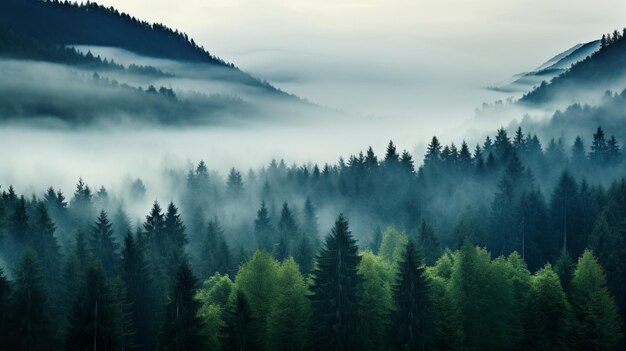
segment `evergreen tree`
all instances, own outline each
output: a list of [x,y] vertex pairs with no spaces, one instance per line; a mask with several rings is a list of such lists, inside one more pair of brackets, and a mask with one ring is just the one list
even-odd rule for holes
[[273,299],[267,322],[267,336],[269,349],[278,351],[282,350],[286,351],[291,350],[305,350],[309,349],[310,337],[309,333],[311,316],[311,307],[310,302],[307,296],[308,292],[306,281],[299,271],[297,264],[291,257],[281,264],[277,276],[275,289],[276,293]]
[[391,265],[378,256],[370,252],[365,252],[361,254],[361,261],[359,265],[358,272],[363,281],[361,286],[359,316],[360,349],[369,350],[380,350],[391,349],[387,346],[388,341],[386,337],[390,326],[389,321],[393,305],[392,296],[392,291],[393,271]]
[[268,319],[272,307],[270,302],[273,300],[276,293],[276,285],[279,268],[279,263],[267,253],[258,249],[249,260],[249,261],[242,265],[235,279],[235,283],[240,290],[244,293],[250,306],[255,323],[254,327],[258,332],[259,337],[258,342],[263,348],[267,348],[268,344],[266,337],[268,325]]
[[572,289],[571,298],[575,319],[575,331],[572,345],[574,350],[613,350],[622,335],[620,325],[619,317],[615,303],[606,286],[604,271],[590,251],[586,250],[578,261],[572,282]]
[[58,294],[59,284],[60,281],[57,278],[61,271],[61,256],[59,247],[54,233],[56,228],[49,215],[47,209],[43,203],[39,203],[37,206],[33,224],[31,228],[31,236],[29,242],[30,246],[34,249],[37,254],[37,258],[43,263],[44,280],[44,284],[50,294],[53,294],[52,298],[56,298]]
[[23,196],[22,196],[17,200],[12,218],[11,225],[12,238],[16,244],[21,245],[25,244],[28,240],[27,235],[29,229],[28,226],[28,216],[26,212],[26,202]]
[[171,202],[170,202],[165,216],[164,223],[165,234],[167,239],[165,241],[167,247],[163,249],[163,252],[167,253],[169,262],[167,264],[171,267],[177,266],[179,258],[184,254],[185,246],[188,242],[185,232],[186,228],[183,222],[176,206]]
[[40,261],[38,260],[36,252],[28,248],[23,255],[16,276],[15,288],[13,296],[11,317],[12,331],[8,350],[43,350],[54,347],[53,338],[54,328],[49,313],[49,308],[47,296],[43,282],[43,272]]
[[537,272],[532,279],[527,304],[525,307],[525,336],[524,347],[528,349],[537,350],[569,350],[568,346],[571,324],[571,312],[569,303],[560,283],[559,278],[550,265],[547,265]]
[[348,222],[343,215],[339,215],[331,231],[317,257],[317,265],[313,272],[312,299],[314,318],[313,326],[315,347],[320,350],[352,350],[357,348],[358,342],[357,323],[359,300],[359,292],[361,279],[357,272],[360,259],[356,242],[352,237],[348,227]]
[[231,168],[230,172],[228,176],[227,186],[229,194],[234,197],[239,197],[243,192],[243,183],[241,173],[234,168]]
[[66,350],[121,350],[122,346],[123,322],[122,306],[119,300],[119,293],[113,285],[108,283],[100,263],[96,260],[89,268],[85,277],[84,284],[72,309],[69,329],[66,336]]
[[233,266],[233,259],[231,251],[224,237],[224,233],[218,220],[216,217],[209,221],[205,237],[203,241],[202,248],[200,255],[200,266],[201,276],[204,278],[208,278],[217,272],[221,274],[230,274]]
[[402,261],[399,263],[396,281],[393,291],[395,306],[392,328],[393,331],[391,340],[393,340],[398,350],[425,350],[428,344],[429,324],[431,319],[430,314],[428,290],[428,283],[424,272],[425,270],[419,250],[416,250],[412,242],[409,242],[404,253]]
[[284,201],[281,213],[280,220],[278,223],[278,228],[280,236],[285,238],[287,240],[291,240],[298,235],[298,227],[295,220],[294,216],[287,203]]
[[155,346],[156,323],[155,322],[156,316],[154,290],[155,288],[152,279],[150,270],[145,258],[143,248],[129,230],[124,238],[124,246],[122,252],[122,266],[121,277],[125,288],[124,301],[130,315],[135,333],[133,337],[133,346],[138,349],[147,350],[152,350]]
[[304,205],[303,218],[303,229],[304,233],[314,240],[317,240],[319,233],[318,218],[317,220],[316,210],[310,199],[311,198],[307,198]]
[[112,276],[115,271],[117,270],[119,262],[118,245],[113,235],[112,225],[109,220],[106,212],[102,209],[92,229],[92,234],[89,241],[90,248],[94,257],[101,262],[104,273],[108,276]]
[[419,229],[419,244],[423,251],[424,255],[425,263],[432,265],[441,254],[441,250],[437,236],[433,227],[426,222],[425,219],[422,219]]
[[241,290],[237,290],[234,300],[231,304],[224,317],[225,323],[222,334],[221,341],[224,351],[255,351],[262,350],[257,340],[257,332],[251,310],[244,294]]
[[181,260],[177,268],[175,280],[169,295],[169,300],[165,308],[164,321],[159,338],[159,350],[184,350],[191,351],[204,349],[205,343],[202,333],[202,321],[198,318],[199,303],[194,298],[197,281],[193,274],[190,266],[187,260]]
[[560,280],[564,292],[568,294],[570,293],[570,288],[575,268],[574,262],[569,255],[566,250],[561,250],[561,254],[555,264],[554,269]]
[[591,151],[589,156],[591,160],[597,163],[602,163],[606,160],[607,146],[605,137],[603,129],[599,126],[593,136],[593,140],[591,146]]
[[9,282],[4,273],[4,271],[0,266],[0,349],[4,350],[6,346],[10,344],[11,330],[11,323],[10,314],[11,300],[10,302],[11,294],[11,286]]
[[388,144],[384,161],[384,165],[387,167],[394,167],[398,165],[399,163],[399,155],[397,152],[396,147],[393,142],[393,141],[390,140],[389,144]]
[[314,262],[315,250],[309,238],[305,236],[302,236],[293,253],[293,257],[298,264],[303,275],[307,275],[312,271]]
[[429,163],[433,163],[439,161],[441,156],[441,149],[442,147],[437,137],[435,136],[434,135],[430,143],[427,148],[427,150],[424,161],[425,164]]
[[572,147],[571,156],[572,164],[576,167],[580,167],[585,165],[587,159],[584,142],[580,136],[577,136],[574,143]]
[[269,213],[264,200],[263,202],[262,200],[261,207],[257,212],[257,217],[254,222],[254,233],[258,247],[266,251],[271,252],[273,245],[273,235],[274,231],[269,217]]

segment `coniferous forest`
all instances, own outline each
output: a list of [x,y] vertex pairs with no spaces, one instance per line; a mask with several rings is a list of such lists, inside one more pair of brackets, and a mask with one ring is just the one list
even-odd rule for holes
[[[622,172],[624,164],[620,142],[600,127],[568,144],[561,140],[543,141],[519,128],[511,135],[503,128],[471,149],[466,143],[443,145],[433,136],[421,166],[415,167],[414,156],[390,142],[385,153],[378,155],[370,148],[332,164],[287,165],[280,160],[246,172],[234,168],[225,176],[213,171],[202,160],[190,169],[167,169],[161,174],[163,199],[146,199],[146,184],[138,178],[117,191],[93,187],[80,178],[72,192],[52,187],[30,195],[10,186],[3,187],[0,205],[3,269],[0,275],[0,344],[6,350],[526,350],[611,350],[622,349],[626,303],[626,183]],[[129,212],[135,204],[153,201],[150,210],[138,217]]]

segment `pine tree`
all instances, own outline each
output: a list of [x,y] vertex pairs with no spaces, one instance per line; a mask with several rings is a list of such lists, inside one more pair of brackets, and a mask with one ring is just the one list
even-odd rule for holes
[[27,249],[23,255],[16,275],[15,292],[13,296],[11,317],[12,325],[11,342],[8,348],[10,350],[44,350],[54,346],[53,339],[53,326],[50,319],[47,295],[43,283],[43,272],[40,261],[38,260],[36,252],[31,249]]
[[580,167],[585,165],[587,159],[584,142],[580,136],[577,136],[574,143],[572,147],[571,153],[572,157],[571,156],[572,164],[576,167]]
[[66,349],[80,351],[88,349],[99,350],[120,350],[122,346],[123,319],[122,306],[119,300],[119,293],[113,285],[108,283],[102,267],[98,261],[94,261],[88,270],[82,287],[72,309],[69,329],[66,336]]
[[315,250],[309,238],[303,235],[295,248],[293,255],[294,259],[298,264],[303,275],[307,275],[312,271],[314,262]]
[[389,144],[388,144],[384,161],[384,165],[387,167],[394,167],[398,165],[399,161],[399,157],[400,157],[393,142],[393,141],[390,140]]
[[155,348],[155,337],[157,324],[155,321],[157,312],[156,309],[156,300],[153,294],[155,288],[152,279],[150,270],[144,256],[143,248],[129,231],[124,238],[124,246],[122,252],[122,263],[121,278],[124,284],[125,289],[124,300],[125,304],[130,311],[130,316],[135,333],[133,339],[133,346],[138,349],[147,350],[151,350]]
[[569,350],[568,345],[571,322],[571,310],[565,293],[564,293],[560,283],[559,278],[550,265],[546,265],[533,276],[530,289],[524,317],[525,333],[524,348],[535,350]]
[[224,237],[224,233],[216,216],[215,218],[209,221],[205,237],[203,241],[202,248],[200,255],[200,266],[201,276],[205,279],[217,272],[221,274],[230,274],[233,266],[233,259],[231,251]]
[[284,202],[282,207],[280,221],[278,222],[278,226],[279,234],[287,240],[291,240],[298,235],[298,227],[296,221],[292,212],[286,202]]
[[113,276],[117,269],[119,262],[118,249],[119,247],[113,235],[112,225],[109,220],[106,212],[103,209],[92,228],[92,235],[90,236],[89,243],[93,256],[101,262],[104,273],[108,276]]
[[165,242],[166,246],[162,250],[162,252],[167,254],[167,265],[172,266],[177,266],[178,261],[185,251],[185,245],[189,242],[185,233],[186,228],[183,222],[176,206],[170,201],[164,220],[164,226],[166,238]]
[[256,324],[252,316],[252,312],[249,306],[246,298],[244,294],[241,290],[237,290],[234,300],[229,307],[225,314],[224,318],[225,324],[222,332],[221,343],[224,351],[256,351],[261,350],[260,344],[257,340],[257,331],[255,327]]
[[419,244],[423,250],[423,254],[426,264],[433,265],[441,253],[441,249],[434,228],[425,221],[425,219],[422,219],[419,229]]
[[7,278],[4,273],[4,271],[0,266],[0,345],[5,345],[5,346],[0,346],[0,349],[4,349],[6,345],[9,345],[11,333],[10,334],[11,321],[10,316],[11,310],[10,312],[11,303],[10,299],[11,295],[11,286]]
[[229,194],[233,197],[239,197],[243,192],[243,183],[241,173],[234,168],[231,168],[230,172],[228,176],[227,186]]
[[274,231],[269,217],[269,213],[264,200],[263,202],[262,200],[261,207],[257,212],[257,217],[254,222],[254,233],[258,247],[266,251],[270,252],[272,251],[273,243],[274,238],[273,237]]
[[560,280],[563,290],[566,294],[570,294],[570,289],[575,267],[574,263],[570,256],[566,250],[561,250],[561,254],[555,264],[554,269]]
[[613,350],[622,335],[617,307],[613,298],[607,288],[604,272],[602,268],[590,251],[585,250],[578,262],[572,281],[572,289],[571,298],[575,319],[575,329],[573,343],[573,350]]
[[22,195],[17,201],[15,207],[11,222],[11,227],[12,237],[15,243],[19,245],[25,245],[28,239],[27,234],[29,229],[28,226],[28,216],[26,212],[26,201]]
[[404,253],[402,261],[399,263],[396,281],[393,291],[395,305],[395,309],[392,321],[392,327],[393,333],[391,338],[394,342],[397,350],[423,350],[428,346],[429,324],[431,319],[430,312],[428,290],[428,284],[420,252],[416,249],[412,242],[409,242]]
[[178,266],[174,283],[170,291],[169,300],[165,308],[164,321],[159,338],[159,350],[166,350],[186,351],[203,350],[205,345],[205,341],[202,334],[202,322],[197,315],[200,307],[199,302],[194,299],[195,291],[197,285],[197,281],[187,260],[183,259]]
[[442,147],[437,137],[435,136],[434,135],[430,143],[427,148],[427,150],[424,161],[425,164],[439,161],[441,156],[441,149]]
[[317,257],[317,265],[313,272],[312,301],[314,316],[314,339],[313,344],[320,350],[352,350],[357,348],[358,342],[357,323],[359,303],[359,294],[361,279],[357,272],[360,259],[358,255],[358,248],[348,228],[348,222],[343,215],[339,215],[331,231]]
[[606,158],[607,146],[605,137],[604,132],[599,126],[593,136],[593,140],[591,146],[591,151],[589,156],[591,160],[597,163],[603,163]]
[[319,229],[315,206],[311,202],[310,198],[307,197],[304,205],[303,216],[303,229],[304,233],[315,241],[319,234]]
[[308,292],[306,281],[299,271],[297,264],[291,257],[282,263],[278,271],[275,289],[276,293],[272,302],[267,323],[267,328],[268,348],[271,350],[307,350],[309,346],[310,340],[309,330],[311,317],[311,309],[310,302],[307,296]]
[[33,224],[31,228],[31,236],[28,242],[37,254],[37,258],[44,264],[44,284],[50,293],[58,294],[59,284],[60,281],[57,278],[61,270],[61,258],[60,249],[54,234],[56,227],[49,216],[47,209],[43,203],[39,203],[37,206]]
[[393,271],[391,265],[381,258],[370,252],[363,252],[361,256],[358,272],[362,279],[360,298],[359,321],[360,349],[369,350],[381,350],[392,349],[387,344],[387,333],[390,326],[389,321],[393,305],[392,296],[392,291]]

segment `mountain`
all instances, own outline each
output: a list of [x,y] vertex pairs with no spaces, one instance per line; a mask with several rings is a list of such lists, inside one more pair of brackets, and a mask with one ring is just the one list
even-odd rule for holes
[[161,24],[150,24],[113,9],[89,2],[82,4],[54,1],[24,0],[2,0],[0,7],[0,79],[0,120],[26,120],[34,118],[54,119],[75,125],[90,124],[100,120],[141,122],[145,121],[167,124],[225,123],[247,119],[279,118],[305,114],[318,107],[278,89],[211,54],[185,34]]
[[573,65],[591,55],[600,49],[600,40],[596,40],[588,43],[578,44],[563,52],[555,56],[544,63],[531,72],[521,73],[514,76],[512,81],[487,88],[492,90],[510,93],[525,93],[530,91],[544,81],[548,81],[558,76],[563,73]]
[[596,101],[608,90],[615,91],[622,91],[626,86],[626,39],[624,35],[616,31],[607,39],[603,37],[599,50],[574,64],[568,69],[548,82],[544,80],[539,86],[526,94],[520,99],[520,103],[530,105],[543,105],[559,103],[580,103]]

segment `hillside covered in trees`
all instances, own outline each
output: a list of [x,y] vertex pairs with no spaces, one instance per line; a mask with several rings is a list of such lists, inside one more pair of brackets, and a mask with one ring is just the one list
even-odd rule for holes
[[626,28],[621,31],[616,30],[611,33],[603,35],[600,41],[600,49],[589,56],[574,64],[566,71],[548,82],[544,81],[535,89],[524,95],[520,100],[523,105],[532,106],[539,106],[562,101],[575,102],[589,102],[589,97],[596,98],[607,90],[622,91],[626,86],[626,74],[623,63],[626,59],[626,39],[624,39]]
[[613,350],[622,349],[626,308],[626,181],[623,177],[624,159],[619,141],[599,127],[572,141],[556,139],[545,141],[518,128],[511,136],[504,128],[471,149],[466,143],[444,145],[434,136],[419,167],[411,154],[390,142],[383,157],[369,149],[332,164],[288,166],[282,161],[246,173],[234,168],[223,178],[202,161],[190,169],[165,169],[158,189],[151,189],[139,178],[114,191],[101,186],[93,189],[81,179],[71,195],[52,187],[39,194],[25,194],[5,184],[0,199],[0,220],[2,271],[0,275],[0,343],[5,349],[114,350],[370,350]]

